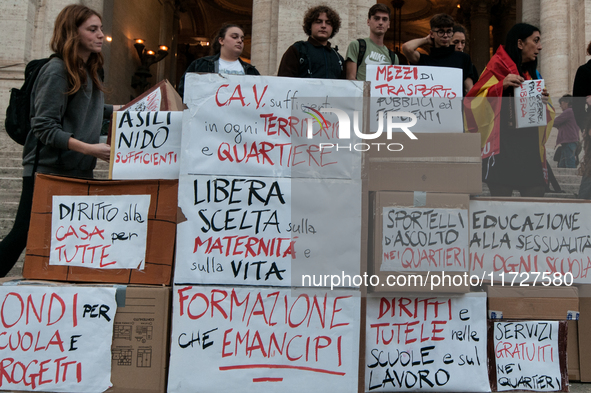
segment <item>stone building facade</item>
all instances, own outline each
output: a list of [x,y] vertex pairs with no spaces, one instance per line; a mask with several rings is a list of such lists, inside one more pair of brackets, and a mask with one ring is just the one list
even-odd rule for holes
[[[32,59],[50,55],[49,44],[56,16],[65,5],[75,2],[86,5],[102,13],[105,35],[112,37],[112,41],[105,43],[104,48],[107,101],[111,103],[125,103],[142,92],[131,87],[131,79],[140,64],[133,44],[136,38],[143,38],[148,49],[157,49],[161,44],[169,47],[169,55],[150,69],[153,76],[147,81],[154,83],[162,79],[169,79],[175,85],[191,60],[208,54],[207,42],[223,22],[237,23],[244,27],[246,37],[244,57],[258,67],[261,74],[274,75],[284,51],[295,41],[306,38],[301,26],[303,12],[309,6],[319,4],[316,0],[24,0],[5,0],[0,3],[0,35],[4,44],[0,59],[0,119],[4,117],[10,88],[22,85],[24,66]],[[439,12],[449,13],[469,29],[469,52],[477,69],[481,71],[514,22],[522,20],[541,27],[544,48],[540,57],[540,70],[553,97],[572,92],[572,84],[577,67],[586,61],[585,48],[591,37],[591,0],[416,0],[403,2],[380,0],[394,8],[396,3],[402,5],[399,18],[401,29],[394,20],[385,42],[393,49],[401,42],[426,35],[429,29],[428,22],[432,15]],[[367,11],[376,0],[325,0],[324,3],[337,9],[342,19],[341,31],[332,40],[343,55],[350,40],[368,35]]]

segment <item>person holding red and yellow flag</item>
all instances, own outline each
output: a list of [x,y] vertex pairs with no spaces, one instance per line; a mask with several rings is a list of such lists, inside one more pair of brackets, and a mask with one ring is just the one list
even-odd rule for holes
[[481,146],[483,181],[487,183],[492,196],[511,196],[514,189],[518,190],[522,197],[540,197],[544,195],[548,178],[545,144],[552,128],[555,114],[547,92],[544,88],[542,99],[546,107],[547,126],[516,129],[515,109],[513,100],[515,87],[519,87],[524,80],[542,79],[537,70],[537,57],[542,48],[540,32],[537,27],[523,23],[519,23],[512,27],[507,36],[505,46],[500,46],[485,68],[479,80],[468,93],[464,103],[464,121],[467,132],[480,133],[482,137]]

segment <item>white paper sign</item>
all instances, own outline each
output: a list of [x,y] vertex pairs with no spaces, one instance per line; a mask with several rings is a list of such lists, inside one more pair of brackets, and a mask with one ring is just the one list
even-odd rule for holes
[[[331,274],[359,275],[361,218],[360,209],[361,183],[343,180],[322,180],[255,177],[205,176],[181,175],[179,183],[179,206],[185,219],[177,227],[175,283],[191,283],[245,285],[304,286],[330,286],[330,281],[317,285],[319,277]],[[353,286],[351,283],[337,286]]]
[[558,391],[562,390],[561,376],[558,341],[559,331],[559,323],[555,321],[522,321],[518,322],[494,322],[495,365],[497,380],[497,391],[521,390],[534,391]]
[[144,98],[131,106],[128,110],[135,111],[159,111],[161,107],[162,95],[160,87],[149,94]]
[[[384,66],[367,65],[367,71],[366,80],[371,82],[370,129],[373,133],[380,128],[380,121],[385,132],[388,130],[388,112],[409,112],[415,115],[417,119],[417,124],[409,128],[412,133],[463,132],[462,105],[463,87],[462,70],[457,68],[422,66],[400,66],[396,65]],[[410,118],[394,117],[393,122],[397,123],[409,122]],[[403,132],[400,128],[394,127],[392,132]]]
[[117,307],[114,288],[21,285],[11,286],[0,286],[0,321],[2,328],[0,335],[0,350],[2,370],[0,381],[0,389],[7,390],[62,392],[103,392],[111,386],[111,345],[114,319]]
[[269,178],[240,178],[225,176],[199,176],[181,175],[179,182],[179,206],[186,220],[177,225],[177,243],[176,252],[175,283],[217,283],[241,285],[282,285],[289,286],[291,282],[290,269],[293,247],[289,225],[291,221],[291,183],[289,179]]
[[591,282],[591,205],[584,203],[551,203],[478,201],[472,200],[470,204],[470,253],[472,272],[489,280],[506,285],[518,285],[535,282],[539,285],[555,285]]
[[[292,219],[290,231],[295,253],[291,262],[292,286],[329,286],[333,284],[338,287],[355,287],[353,281],[349,282],[347,276],[360,275],[361,245],[361,202],[362,188],[361,181],[333,179],[291,179],[292,195]],[[339,276],[338,280],[332,276]],[[327,277],[331,277],[329,282]]]
[[174,285],[171,349],[168,383],[168,393],[235,391],[247,393],[280,392],[357,392],[358,383],[360,298],[357,290],[314,292],[272,288],[226,287],[195,287]]
[[49,265],[77,266],[100,269],[144,269],[147,232],[148,214],[151,195],[119,195],[115,196],[86,195],[82,196],[53,196],[51,248]]
[[182,125],[182,112],[138,112],[127,111],[123,112],[115,112],[114,120],[116,127],[115,139],[110,143],[114,144],[112,175],[112,179],[178,179],[180,164],[180,156]]
[[[243,76],[211,74],[200,75],[190,73],[185,76],[185,102],[189,109],[184,111],[181,174],[211,174],[215,173],[238,176],[247,175],[289,177],[360,178],[361,153],[353,148],[359,141],[353,130],[354,119],[362,127],[362,103],[363,83],[355,81],[285,78],[258,76]],[[343,128],[335,114],[321,112],[320,108],[335,108],[343,111],[350,122],[350,137],[345,139],[341,135]],[[313,138],[307,138],[308,123],[312,126]],[[344,145],[340,150],[329,145]]]
[[517,128],[522,128],[539,126],[543,126],[547,125],[546,110],[546,106],[542,100],[542,93],[545,86],[544,79],[538,80],[526,80],[519,86],[514,88],[515,90],[515,109]]
[[382,262],[380,271],[469,271],[468,230],[468,213],[466,209],[445,209],[398,207],[384,207],[382,213]]
[[365,392],[375,391],[468,392],[490,392],[490,386],[488,380],[487,355],[486,294],[476,293],[455,297],[441,297],[419,298],[408,296],[395,296],[368,298],[366,326]]

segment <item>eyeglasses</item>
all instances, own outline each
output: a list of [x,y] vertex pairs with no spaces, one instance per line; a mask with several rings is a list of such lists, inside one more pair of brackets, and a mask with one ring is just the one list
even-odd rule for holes
[[444,35],[451,36],[453,35],[453,29],[443,30],[439,29],[441,30],[431,30],[435,33],[440,37],[443,37]]

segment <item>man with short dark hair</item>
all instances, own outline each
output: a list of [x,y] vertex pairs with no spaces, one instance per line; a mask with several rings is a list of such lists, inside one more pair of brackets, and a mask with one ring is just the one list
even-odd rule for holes
[[398,64],[398,57],[384,45],[384,37],[390,26],[390,11],[389,7],[378,2],[369,9],[367,23],[370,29],[370,36],[367,38],[355,40],[350,43],[346,55],[346,79],[366,81],[366,65],[385,65]]
[[[409,41],[402,45],[402,51],[412,65],[421,65],[445,67],[457,68],[462,69],[464,89],[465,94],[472,88],[475,78],[472,74],[472,63],[469,55],[462,52],[456,51],[454,46],[450,45],[453,32],[454,20],[450,15],[444,14],[436,14],[430,21],[430,34],[423,38],[419,38]],[[418,47],[427,44],[432,45],[429,55],[422,54],[417,51]]]
[[338,79],[344,79],[344,60],[338,52],[338,48],[333,48],[328,40],[336,35],[340,28],[341,20],[338,13],[328,6],[316,6],[307,10],[303,22],[303,30],[309,37],[307,41],[299,41],[290,46],[284,54],[279,67],[278,76],[309,78]]

